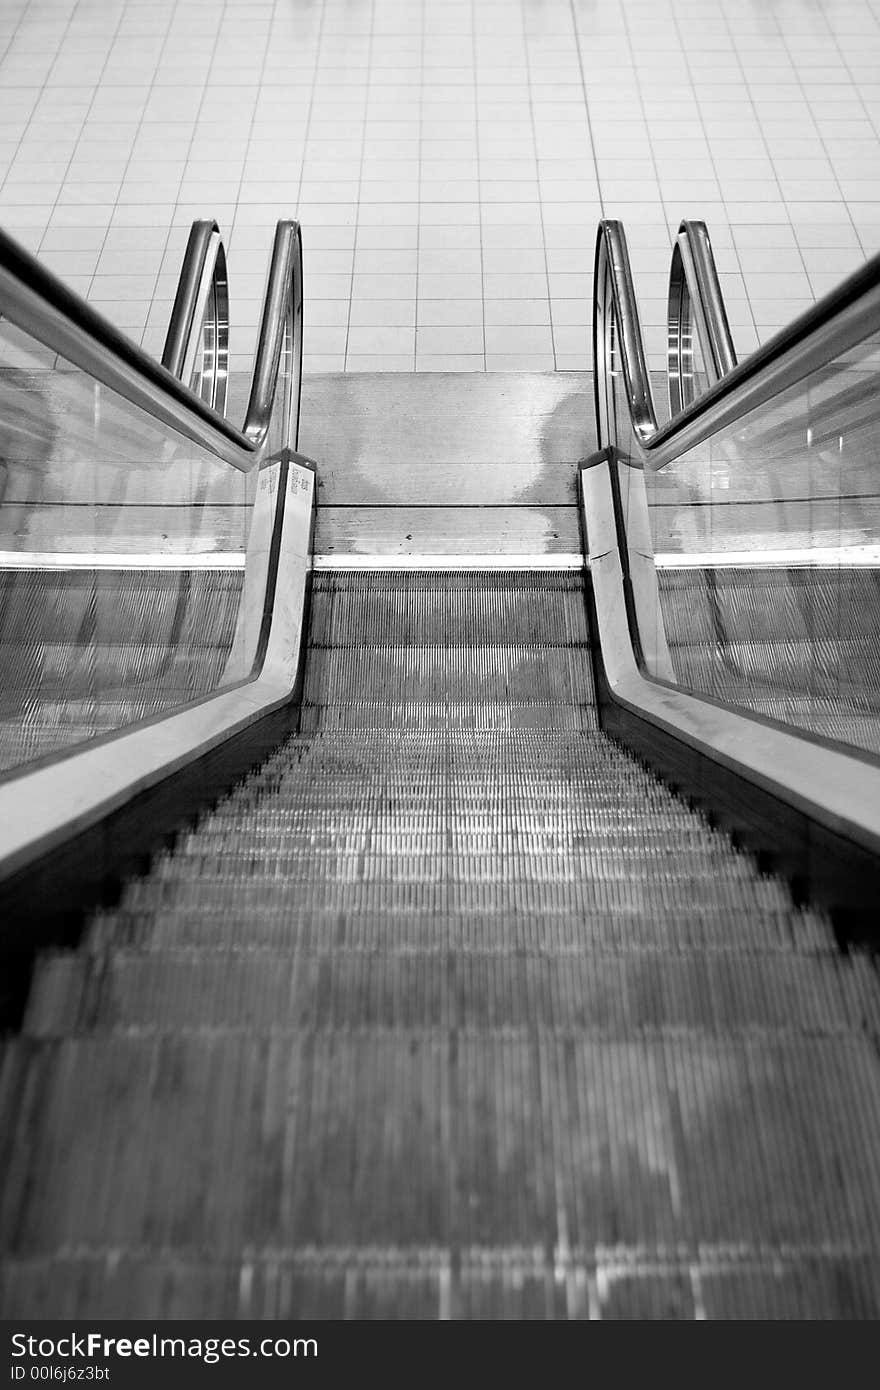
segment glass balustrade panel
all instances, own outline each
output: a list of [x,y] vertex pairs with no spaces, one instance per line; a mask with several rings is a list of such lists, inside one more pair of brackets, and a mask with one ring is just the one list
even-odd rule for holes
[[[0,324],[0,773],[201,698],[231,679],[228,665],[243,602],[244,574],[259,474],[240,473],[47,350],[7,320]],[[283,425],[274,424],[273,446],[281,448]]]

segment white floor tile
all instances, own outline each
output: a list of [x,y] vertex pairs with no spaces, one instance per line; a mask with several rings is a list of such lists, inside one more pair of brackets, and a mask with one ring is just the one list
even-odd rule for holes
[[225,5],[146,0],[74,6],[70,0],[8,0],[0,9],[0,223],[65,278],[80,285],[135,331],[154,334],[151,306],[163,313],[193,217],[218,216],[227,240],[240,346],[255,325],[276,217],[298,215],[304,226],[308,357],[326,369],[379,370],[378,361],[430,370],[508,369],[510,361],[548,362],[560,369],[583,368],[581,341],[589,317],[596,222],[603,214],[624,220],[652,349],[663,365],[661,313],[670,239],[682,214],[706,219],[747,352],[757,322],[761,336],[880,248],[880,13],[865,0],[821,0],[763,8],[735,0],[517,4],[496,0],[416,4],[390,0],[306,0]]

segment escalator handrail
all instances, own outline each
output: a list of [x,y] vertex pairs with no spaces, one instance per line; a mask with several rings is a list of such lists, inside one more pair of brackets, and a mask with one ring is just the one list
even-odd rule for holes
[[296,331],[302,337],[302,253],[299,223],[280,220],[276,229],[249,401],[242,430],[237,429],[164,366],[160,364],[64,284],[0,229],[0,314],[35,339],[146,412],[244,473],[256,467],[269,427],[286,325],[292,310]]
[[708,333],[706,344],[709,360],[706,367],[715,382],[730,373],[737,366],[737,358],[723,295],[707,227],[703,221],[684,219],[680,225],[676,246],[679,258],[690,255],[693,275],[685,262],[685,276],[692,298],[705,316]]
[[[763,404],[832,359],[860,344],[880,324],[880,255],[876,256],[741,362],[665,425],[657,425],[625,238],[620,222],[602,221],[597,234],[594,294],[594,358],[598,407],[607,320],[606,283],[612,289],[632,425],[645,467],[657,470],[741,416]],[[599,439],[603,446],[615,441]]]
[[[254,449],[262,448],[273,407],[286,321],[291,321],[296,380],[292,400],[291,444],[297,447],[302,341],[303,290],[301,234],[299,224],[292,221],[277,222],[250,392],[242,433]],[[210,276],[221,296],[217,325],[228,342],[228,288],[225,251],[216,221],[193,222],[163,353],[163,364],[179,377],[191,350],[193,336],[201,330],[196,318],[201,287]],[[214,371],[219,370],[215,352]]]
[[[600,221],[596,245],[593,312],[594,383],[601,444],[613,442],[602,438],[602,367],[607,361],[609,322],[606,295],[610,287],[615,307],[633,430],[646,448],[660,428],[645,352],[626,238],[622,223],[612,219]],[[700,332],[700,339],[710,379],[713,383],[736,359],[714,258],[705,223],[685,220],[681,223],[671,263],[668,300],[670,388],[674,360],[680,376],[681,363],[680,318],[677,327],[680,339],[673,345],[673,301],[686,293]]]
[[[581,473],[581,512],[597,625],[601,671],[600,714],[603,726],[640,755],[664,768],[669,778],[744,833],[748,842],[771,848],[793,874],[836,910],[852,911],[868,881],[876,886],[880,851],[880,760],[855,746],[845,746],[681,687],[663,661],[666,639],[657,585],[643,470],[661,467],[729,422],[737,423],[748,412],[865,341],[880,325],[880,257],[875,258],[746,361],[731,370],[662,429],[646,428],[650,387],[622,228],[601,224],[597,238],[594,332],[597,407],[601,450],[586,462]],[[633,426],[632,435],[616,438],[612,394],[616,369],[624,380]],[[645,639],[651,643],[651,661],[645,661]]]
[[303,322],[303,276],[301,231],[299,222],[288,220],[277,222],[267,281],[260,332],[258,338],[249,398],[241,434],[255,452],[261,449],[267,435],[273,408],[286,327],[291,327],[296,380],[293,395],[290,443],[295,450],[298,446]]
[[[667,316],[669,337],[667,374],[671,417],[679,414],[694,397],[693,374],[689,378],[684,369],[687,356],[693,359],[693,337],[698,338],[706,378],[712,386],[738,364],[709,233],[705,222],[686,219],[681,222],[673,248],[668,287]],[[685,333],[686,326],[689,330],[690,343]]]
[[[608,436],[606,393],[609,371],[611,308],[615,316],[631,425],[636,438],[645,446],[658,432],[657,417],[650,380],[626,239],[622,224],[617,220],[605,219],[599,222],[595,249],[592,323],[595,403],[599,447],[604,447],[613,442]],[[607,302],[609,290],[612,296],[612,305]]]
[[215,220],[198,220],[193,222],[186,248],[161,360],[163,366],[195,389],[193,378],[195,362],[202,343],[202,334],[206,320],[211,322],[210,355],[206,365],[203,348],[199,378],[198,395],[225,417],[228,374],[229,331],[229,299],[226,254],[219,226]]

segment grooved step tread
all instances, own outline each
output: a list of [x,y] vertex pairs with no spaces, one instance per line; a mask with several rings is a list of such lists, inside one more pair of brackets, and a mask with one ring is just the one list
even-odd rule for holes
[[268,1319],[513,1319],[865,1319],[874,1318],[880,1289],[880,1259],[847,1247],[799,1248],[762,1243],[759,1247],[628,1247],[618,1241],[613,1248],[536,1250],[520,1247],[321,1247],[251,1249],[244,1259],[219,1260],[193,1254],[90,1250],[57,1257],[10,1261],[0,1280],[0,1302],[12,1317],[77,1319],[99,1304],[108,1318],[124,1318],[131,1308],[156,1307],[169,1319],[199,1318],[208,1306],[221,1318]]
[[7,1256],[0,1303],[6,1317],[47,1306],[87,1315],[494,1316],[861,1316],[880,1315],[880,988],[871,958],[839,953],[827,918],[806,908],[597,730],[583,575],[322,574],[315,576],[302,727],[89,923],[79,950],[45,955],[36,971],[24,1033],[0,1054],[0,1233]]
[[874,1041],[854,1036],[705,1035],[684,1030],[666,1036],[603,1038],[578,1030],[363,1027],[274,1034],[222,1032],[22,1039],[7,1049],[0,1074],[0,1112],[17,1133],[0,1206],[0,1236],[12,1256],[55,1255],[85,1245],[206,1250],[227,1258],[253,1245],[542,1245],[565,1239],[573,1245],[831,1243],[876,1252],[880,1235],[876,1164],[880,1111]]
[[734,954],[598,953],[554,951],[551,939],[542,952],[459,951],[353,952],[344,945],[290,956],[276,952],[203,953],[164,951],[52,955],[43,959],[33,984],[25,1030],[31,1036],[49,1037],[84,1031],[252,1029],[257,1019],[262,1029],[432,1028],[485,1029],[537,1027],[625,1036],[637,1031],[684,1028],[718,1034],[754,1029],[822,1033],[880,1033],[880,998],[875,971],[864,961],[841,965],[827,957]]

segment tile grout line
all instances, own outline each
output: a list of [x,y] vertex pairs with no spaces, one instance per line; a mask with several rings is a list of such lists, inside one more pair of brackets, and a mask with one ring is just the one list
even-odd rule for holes
[[[91,97],[82,120],[81,127],[70,156],[52,210],[49,214],[40,243],[41,251],[46,234],[50,229],[55,212],[58,210],[60,198],[78,150],[101,84],[102,78],[105,71],[128,9],[128,0],[122,0],[117,22],[107,46],[107,49],[99,75],[92,89]],[[65,37],[69,32],[75,15],[80,7],[78,1],[71,15],[71,20],[65,31]],[[104,231],[104,242],[110,225],[109,218]],[[48,77],[51,73],[51,67],[44,87],[48,85]],[[57,54],[52,66],[57,62]],[[59,361],[56,354],[55,362]],[[101,254],[99,250],[98,260]]]
[[[742,79],[756,126],[777,186],[780,201],[785,209],[788,220],[787,224],[797,247],[804,273],[807,274],[806,267],[798,238],[791,220],[789,205],[783,191],[772,150],[764,130],[754,99],[752,88],[742,62],[741,55],[725,13],[722,9],[722,18]],[[743,275],[743,279],[747,300],[755,331],[756,343],[760,343],[761,336],[748,286]],[[733,237],[741,275],[742,271],[738,241]],[[786,47],[786,55],[793,70],[794,64]],[[725,194],[722,188],[722,200]]]
[[550,332],[550,349],[553,360],[553,371],[558,370],[558,363],[554,328],[553,305],[550,284],[549,255],[547,244],[547,234],[541,183],[541,174],[535,113],[531,56],[528,38],[525,28],[525,0],[521,0],[520,13],[523,33],[529,107],[532,130],[532,135],[542,247]]
[[[113,226],[114,216],[120,205],[119,199],[123,189],[128,170],[131,166],[140,133],[145,123],[145,116],[155,85],[155,78],[162,61],[180,1],[175,0],[155,65],[153,76],[149,84],[143,108],[131,144],[125,166],[119,178],[117,192],[106,230],[86,296],[87,300],[91,298],[95,281],[98,277],[98,268],[106,247],[108,237]],[[149,307],[142,329],[136,335],[133,330],[129,330],[132,337],[142,342],[147,330],[153,304],[156,299],[156,291],[164,259],[164,250],[163,259],[155,276]],[[100,91],[101,83],[99,79],[96,89],[96,93]],[[165,244],[166,249],[171,233],[170,228]],[[172,228],[174,225],[174,217],[172,213]],[[224,0],[223,7],[225,12],[225,0]]]
[[[59,200],[82,137],[100,82],[100,75],[93,89],[91,99],[82,118],[80,129],[75,141],[51,209],[48,213],[39,243],[39,253],[42,249],[46,234],[50,228],[53,216],[59,205]],[[62,51],[62,46],[73,25],[79,9],[79,0],[71,11],[56,53],[48,69],[40,90],[41,98],[50,86],[51,73]],[[109,42],[102,72],[106,65],[125,12],[125,0],[124,0],[113,37]],[[22,135],[22,144],[33,117],[33,113]]]
[[[700,125],[721,201],[724,207],[739,272],[745,285],[745,278],[740,258],[739,248],[733,233],[733,227],[727,207],[723,186],[719,177],[717,161],[712,149],[712,142],[703,117],[702,109],[697,96],[690,56],[682,41],[681,30],[677,16],[673,10],[673,22],[685,63],[698,114]],[[752,325],[757,342],[757,327],[755,323],[751,300],[747,298]],[[729,34],[731,51],[735,51],[734,35]],[[713,229],[710,225],[709,230],[710,240]]]
[[344,355],[344,370],[348,371],[349,347],[357,258],[360,217],[361,194],[364,178],[364,166],[370,108],[370,99],[373,87],[373,60],[376,14],[376,0],[370,0],[370,22],[367,61],[367,77],[364,100],[363,128],[361,138],[357,201],[355,211],[352,265],[349,295]]
[[[15,162],[39,101],[47,86],[47,76],[44,76],[43,82],[35,99],[30,114],[24,124],[16,143],[15,152],[9,162],[9,167],[0,181],[0,190],[4,189],[11,168]],[[14,43],[19,33],[24,27],[26,17],[30,10],[31,0],[27,0],[20,10],[16,23],[12,30],[7,44],[0,58],[0,62],[4,62],[10,54]],[[58,43],[59,53],[65,37],[71,26],[75,12],[75,7],[71,11]]]
[[[863,96],[860,84],[854,80],[851,68],[841,48],[837,34],[832,30],[824,11],[822,17],[825,24],[829,40],[834,46],[848,77],[850,87],[856,94],[866,119],[876,135],[878,135],[878,123],[872,116]],[[849,200],[845,199],[834,166],[834,161],[830,159],[824,140],[820,132],[820,138],[827,158],[838,186],[841,200],[849,209]],[[862,234],[850,215],[856,236],[863,253],[867,257],[874,253],[865,244]]]
[[[210,83],[210,73],[219,42],[223,20],[227,12],[227,2],[223,0],[222,12],[215,36],[206,72],[202,95],[194,120],[192,134],[189,141],[175,201],[175,212],[172,216],[172,223],[168,230],[162,253],[159,274],[165,273],[164,268],[170,252],[170,246],[176,225],[176,212],[180,199],[180,190],[188,176],[188,167],[198,132],[199,122]],[[225,246],[229,232],[221,227],[221,234]],[[177,16],[180,5],[176,3],[169,35],[173,26],[173,21]],[[151,314],[147,321],[149,326]],[[213,216],[209,211],[208,215]]]
[[476,0],[470,0],[471,52],[473,67],[473,89],[477,183],[477,201],[479,221],[479,239],[481,296],[482,372],[487,370],[486,335],[486,285],[482,185],[481,131],[479,99],[479,81],[477,57],[476,20],[475,18]]
[[[299,222],[304,174],[308,159],[308,145],[314,109],[320,62],[320,56],[323,42],[327,0],[322,0],[315,51],[315,62],[303,132],[303,142],[296,196],[295,215]],[[308,287],[308,265],[306,253],[306,234],[303,228],[303,264],[304,300]],[[303,322],[303,353],[305,358],[307,350],[307,322],[304,309]],[[354,264],[354,247],[352,253],[352,269]],[[273,10],[273,15],[277,15],[277,10]]]
[[419,126],[418,149],[418,182],[416,244],[416,272],[413,335],[413,371],[418,370],[419,356],[420,320],[420,300],[421,264],[424,141],[425,67],[427,0],[420,0],[421,33],[420,38],[419,67]]

